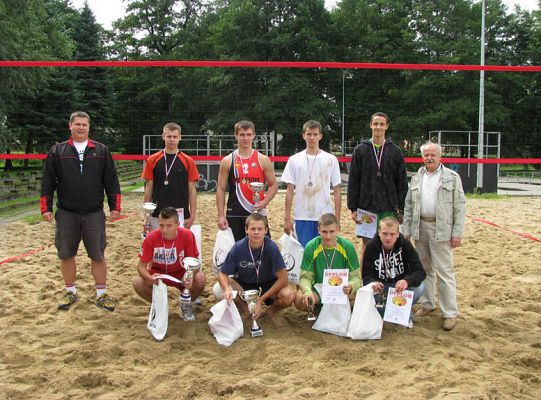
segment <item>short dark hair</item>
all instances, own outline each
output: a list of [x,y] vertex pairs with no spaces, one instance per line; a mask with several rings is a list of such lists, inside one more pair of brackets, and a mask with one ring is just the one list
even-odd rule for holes
[[245,227],[248,228],[251,221],[263,221],[265,226],[265,229],[268,229],[268,222],[267,217],[262,214],[258,213],[251,213],[247,218],[245,222]]
[[251,129],[254,135],[256,134],[255,125],[254,123],[248,120],[241,120],[236,123],[234,127],[235,135],[237,134],[239,130],[243,129],[244,130]]
[[382,112],[375,112],[371,117],[370,121],[372,122],[375,117],[381,117],[385,118],[387,124],[389,124],[389,119],[388,115]]
[[178,130],[180,134],[181,132],[181,126],[178,124],[174,122],[169,122],[165,124],[163,128],[163,131],[176,131]]
[[324,226],[328,226],[334,224],[339,226],[338,221],[336,217],[333,213],[327,213],[320,216],[318,223],[318,228]]
[[318,121],[314,120],[310,120],[306,122],[305,122],[303,126],[303,133],[304,133],[309,129],[318,129],[320,134],[322,133],[322,127],[320,123]]
[[87,119],[87,120],[90,125],[90,118],[88,114],[86,112],[82,111],[75,111],[70,115],[70,119],[69,120],[70,124],[73,123],[74,119],[77,118],[83,118]]
[[159,216],[160,218],[167,219],[173,218],[177,224],[179,222],[179,218],[178,213],[176,209],[172,207],[165,207],[160,211]]

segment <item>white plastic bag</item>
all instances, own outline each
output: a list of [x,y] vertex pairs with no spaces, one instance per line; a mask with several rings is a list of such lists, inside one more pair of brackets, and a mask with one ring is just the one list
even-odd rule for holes
[[282,247],[281,253],[287,268],[288,274],[288,280],[290,283],[299,284],[300,278],[300,269],[304,251],[304,248],[293,235],[288,235],[284,233],[279,240]]
[[225,230],[218,230],[214,247],[213,254],[213,270],[217,276],[221,266],[225,260],[227,255],[235,242],[234,236],[230,227]]
[[233,300],[230,305],[227,300],[224,299],[213,306],[210,310],[212,314],[213,314],[208,323],[211,331],[220,345],[229,346],[232,344],[238,339],[243,336],[244,330],[242,319],[238,310]]
[[190,229],[191,231],[194,235],[199,255],[198,258],[201,263],[202,263],[202,257],[201,238],[201,225],[192,225]]
[[353,339],[361,340],[380,339],[383,326],[383,320],[375,306],[372,284],[361,287],[357,292],[352,315],[348,329],[347,336]]
[[312,328],[319,331],[334,334],[340,336],[346,336],[351,316],[351,308],[349,302],[346,304],[323,304],[321,311],[317,319]]
[[157,284],[153,285],[152,301],[148,319],[147,327],[155,339],[159,341],[163,340],[166,334],[168,326],[168,306],[167,285],[163,283],[161,279],[159,279]]

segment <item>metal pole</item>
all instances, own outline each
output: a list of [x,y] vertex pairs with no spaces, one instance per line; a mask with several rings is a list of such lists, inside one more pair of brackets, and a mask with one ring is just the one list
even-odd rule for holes
[[[481,69],[480,74],[479,103],[479,118],[478,141],[478,159],[484,159],[484,83],[485,71]],[[481,42],[481,50],[480,65],[485,66],[485,0],[482,0],[482,9]],[[479,163],[477,166],[477,187],[480,191],[483,187],[483,164]]]
[[345,142],[345,72],[346,71],[342,70],[342,132],[341,145],[342,155],[344,156],[346,155]]

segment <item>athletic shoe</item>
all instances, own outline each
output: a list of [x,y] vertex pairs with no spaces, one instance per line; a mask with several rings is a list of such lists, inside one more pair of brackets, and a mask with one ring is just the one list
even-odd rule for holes
[[421,307],[415,314],[415,316],[420,317],[426,316],[435,311],[435,309],[431,309],[423,307]]
[[408,329],[413,329],[414,325],[412,320],[411,320],[407,323],[409,324],[405,327]]
[[191,304],[183,303],[181,303],[181,317],[182,317],[184,321],[194,321],[195,317],[192,306]]
[[201,296],[197,297],[194,301],[194,304],[199,306],[203,304],[203,300]]
[[456,319],[454,318],[445,318],[443,322],[443,329],[446,331],[450,331],[454,329],[456,325]]
[[110,311],[114,311],[115,309],[115,303],[113,299],[106,293],[98,297],[95,302],[96,306],[103,309]]
[[67,291],[66,291],[58,305],[58,309],[63,310],[68,310],[72,304],[74,304],[78,299],[77,295],[71,292]]

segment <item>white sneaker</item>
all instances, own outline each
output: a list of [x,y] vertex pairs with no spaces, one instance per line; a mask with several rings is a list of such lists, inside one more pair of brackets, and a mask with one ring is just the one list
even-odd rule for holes
[[184,321],[194,321],[195,317],[192,306],[191,304],[183,303],[181,303],[180,312],[181,319],[182,317]]
[[408,329],[413,329],[414,325],[412,320],[411,320],[407,323],[409,324],[405,327]]

